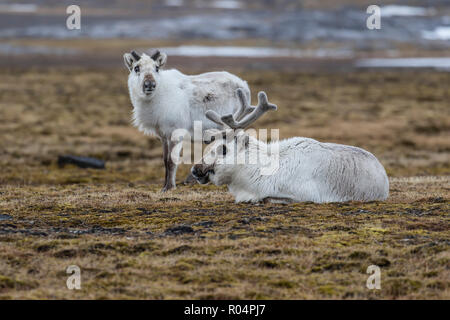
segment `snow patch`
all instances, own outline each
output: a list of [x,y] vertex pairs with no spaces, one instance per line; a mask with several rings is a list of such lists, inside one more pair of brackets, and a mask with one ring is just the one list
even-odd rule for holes
[[0,4],[0,12],[13,12],[24,13],[35,12],[37,9],[37,5],[35,4]]
[[161,48],[162,51],[169,55],[181,56],[202,57],[212,56],[221,57],[249,57],[256,58],[279,57],[295,58],[316,57],[320,58],[323,57],[330,57],[343,58],[350,57],[353,55],[352,51],[345,49],[329,49],[307,50],[284,48],[260,47],[246,47],[224,46],[215,47],[205,46],[181,46],[177,47],[173,47]]
[[422,37],[429,40],[450,40],[450,26],[439,26],[441,27],[437,27],[435,30],[429,31],[422,31]]
[[383,17],[402,16],[425,16],[436,13],[434,9],[429,9],[421,7],[404,6],[396,5],[389,5],[381,7],[381,16]]
[[357,61],[355,65],[358,67],[379,68],[430,68],[441,69],[450,71],[450,57],[421,57],[419,58],[385,58],[363,59]]
[[241,2],[236,0],[216,0],[211,3],[211,7],[225,9],[239,9],[243,7]]
[[165,3],[166,6],[177,7],[183,6],[183,0],[166,0]]

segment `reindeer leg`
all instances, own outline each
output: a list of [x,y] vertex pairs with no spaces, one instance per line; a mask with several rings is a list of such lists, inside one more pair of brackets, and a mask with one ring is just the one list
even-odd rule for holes
[[163,139],[162,138],[163,152],[163,158],[165,169],[165,177],[163,189],[160,191],[166,191],[166,187],[168,182],[168,145],[167,140]]
[[165,192],[176,187],[175,179],[176,177],[176,171],[177,167],[173,160],[171,156],[172,151],[175,146],[175,145],[168,140],[164,139],[162,140],[163,144],[163,158],[165,166],[165,183],[163,189],[160,191]]

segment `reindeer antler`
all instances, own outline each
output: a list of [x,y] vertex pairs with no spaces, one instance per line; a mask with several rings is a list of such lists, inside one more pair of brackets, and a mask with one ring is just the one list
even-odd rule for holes
[[235,114],[234,113],[233,118],[237,120],[235,121],[240,121],[243,117],[252,112],[255,108],[256,107],[251,106],[245,95],[243,90],[239,87],[236,91],[241,103],[239,108]]
[[212,110],[208,110],[207,112],[206,110],[205,116],[210,120],[219,125],[223,127],[225,127],[224,123],[223,123],[219,114]]
[[277,108],[276,104],[269,103],[266,93],[262,91],[258,93],[258,105],[255,107],[249,104],[242,89],[238,88],[237,93],[240,100],[241,104],[239,108],[234,115],[232,114],[225,115],[221,117],[213,110],[208,110],[206,113],[206,117],[210,120],[221,126],[225,127],[227,126],[233,129],[244,129],[253,123],[265,113],[271,110],[276,110]]

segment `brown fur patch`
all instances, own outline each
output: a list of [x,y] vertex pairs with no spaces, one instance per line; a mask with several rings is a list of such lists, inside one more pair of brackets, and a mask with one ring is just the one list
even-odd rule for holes
[[216,98],[212,93],[208,93],[203,99],[204,104],[205,103],[210,102],[215,100]]
[[155,79],[154,78],[151,74],[147,74],[146,76],[145,74],[144,81],[149,80],[153,82],[155,82]]

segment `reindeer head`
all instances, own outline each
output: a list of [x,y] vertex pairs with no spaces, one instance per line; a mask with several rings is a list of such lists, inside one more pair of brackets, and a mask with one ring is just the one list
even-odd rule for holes
[[160,79],[160,68],[163,67],[166,62],[167,58],[166,54],[162,53],[157,50],[157,51],[150,56],[144,54],[140,55],[133,51],[130,53],[125,53],[123,57],[125,65],[130,71],[128,82],[130,92],[136,96],[145,99],[151,99],[154,95],[158,87],[158,82]]
[[261,91],[258,95],[258,105],[255,107],[250,105],[242,89],[237,89],[237,93],[240,101],[240,108],[233,114],[226,115],[221,117],[213,110],[206,111],[206,117],[222,127],[222,129],[213,129],[205,131],[205,142],[214,141],[206,149],[201,163],[193,166],[191,170],[192,174],[200,184],[204,184],[210,181],[217,185],[229,184],[235,174],[239,174],[239,166],[246,165],[249,163],[253,163],[252,159],[256,156],[260,142],[255,138],[243,131],[265,113],[271,110],[276,110],[277,106],[268,102],[267,95]]

